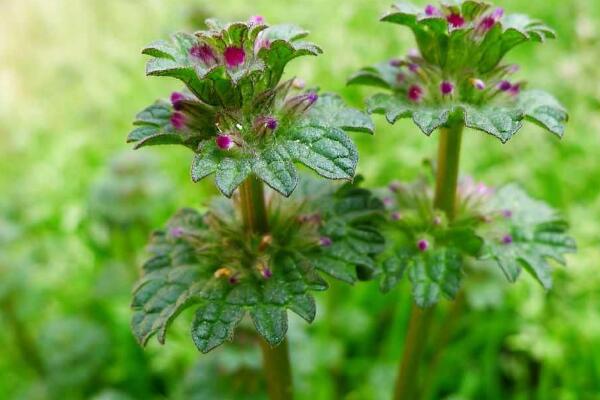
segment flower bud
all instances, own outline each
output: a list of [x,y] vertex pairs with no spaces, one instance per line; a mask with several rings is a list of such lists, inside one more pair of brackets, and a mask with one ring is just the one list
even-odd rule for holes
[[430,4],[425,7],[425,15],[430,16],[441,16],[442,14],[439,9],[434,6]]
[[301,113],[307,111],[318,99],[318,94],[314,92],[309,92],[289,98],[284,105],[285,110],[291,113]]
[[452,94],[454,90],[454,86],[451,82],[447,81],[443,81],[440,85],[440,91],[444,96]]
[[248,21],[250,25],[263,25],[265,24],[265,20],[263,16],[257,15],[249,18],[249,21]]
[[502,237],[502,243],[508,245],[513,243],[513,239],[511,235],[507,234]]
[[393,67],[397,68],[402,66],[403,62],[401,59],[397,59],[397,58],[389,61],[389,65]]
[[512,87],[512,85],[509,81],[505,80],[500,81],[497,86],[498,90],[505,92],[509,91]]
[[503,217],[506,218],[511,218],[512,216],[512,211],[508,209],[504,209],[502,212]]
[[171,115],[170,121],[172,126],[177,130],[182,130],[185,126],[186,118],[184,114],[178,111]]
[[227,67],[231,68],[235,68],[239,66],[244,63],[245,59],[245,53],[243,49],[238,47],[227,47],[224,52],[224,57]]
[[256,267],[261,275],[264,279],[268,279],[272,277],[273,274],[272,271],[266,263],[262,262]]
[[422,239],[417,242],[417,249],[418,247],[419,251],[424,252],[428,250],[430,246],[429,242],[425,239]]
[[170,98],[172,105],[175,110],[182,110],[183,106],[183,103],[181,103],[185,100],[185,96],[182,93],[178,92],[173,92]]
[[171,227],[169,230],[169,235],[175,238],[179,238],[183,236],[184,232],[184,229],[180,227]]
[[234,142],[231,136],[232,135],[222,134],[218,134],[216,138],[216,143],[219,149],[224,150],[229,150],[234,146]]
[[304,80],[300,78],[295,78],[292,83],[292,86],[296,89],[304,89],[304,88],[306,84]]
[[521,88],[521,86],[518,82],[517,84],[511,85],[511,87],[508,91],[509,94],[513,96],[517,96],[520,94]]
[[421,87],[417,85],[411,85],[408,90],[408,99],[414,102],[420,102],[422,99],[423,95],[423,91]]
[[193,46],[190,50],[190,55],[201,60],[204,64],[208,67],[218,64],[218,59],[217,59],[213,50],[209,45],[204,44],[200,45]]
[[328,247],[332,245],[333,243],[332,239],[326,236],[322,236],[319,240],[319,245],[323,247]]
[[402,217],[401,213],[398,211],[393,211],[391,215],[391,220],[396,221],[400,220]]
[[459,14],[453,13],[447,16],[447,20],[451,27],[454,28],[460,28],[464,26],[465,22],[465,19]]
[[470,81],[474,88],[478,90],[483,90],[487,87],[486,86],[485,82],[480,79],[474,78],[473,77]]

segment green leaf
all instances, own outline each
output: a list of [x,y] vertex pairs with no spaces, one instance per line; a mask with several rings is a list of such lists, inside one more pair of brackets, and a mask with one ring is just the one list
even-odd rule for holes
[[192,337],[196,346],[201,352],[206,353],[225,342],[232,340],[234,331],[241,320],[245,313],[242,307],[225,303],[224,302],[212,301],[204,304],[197,309],[192,325]]
[[[547,259],[552,259],[561,264],[565,264],[564,254],[577,251],[575,241],[566,234],[567,224],[556,212],[544,203],[531,198],[520,188],[516,185],[508,185],[498,191],[493,200],[493,205],[497,210],[509,210],[512,216],[496,222],[495,226],[491,226],[486,238],[486,255],[495,260],[510,282],[514,282],[520,274],[520,269],[524,268],[538,280],[547,290],[552,287],[551,269]],[[499,231],[510,236],[511,240],[508,244],[503,241],[504,236],[495,233]]]
[[454,249],[450,248],[436,248],[416,255],[411,260],[408,271],[409,277],[413,286],[413,296],[417,304],[422,307],[428,307],[434,305],[439,299],[442,294],[449,298],[454,298],[460,286],[462,270],[462,257],[460,253]]
[[248,177],[252,170],[251,161],[246,158],[228,158],[223,159],[219,164],[216,173],[216,184],[220,191],[227,197],[231,197],[235,189]]
[[348,85],[361,85],[377,87],[388,89],[396,88],[397,84],[398,68],[394,67],[388,61],[383,63],[380,63],[373,66],[363,68],[350,77],[347,82]]
[[502,143],[506,143],[515,134],[519,131],[522,126],[522,122],[523,116],[521,111],[517,108],[511,108],[495,106],[489,106],[479,107],[463,105],[464,121],[467,127],[479,130],[487,133],[499,139]]
[[206,177],[216,172],[219,162],[219,151],[214,141],[207,141],[200,145],[200,154],[195,154],[191,167],[191,176],[193,181],[197,182]]
[[276,146],[276,147],[264,150],[257,158],[253,165],[252,169],[255,174],[269,186],[286,197],[290,196],[298,182],[298,178],[296,169],[289,155],[283,146]]
[[312,169],[320,175],[330,179],[351,179],[354,175],[355,170],[358,159],[358,153],[354,144],[344,131],[338,128],[332,127],[310,126],[299,126],[293,128],[284,134],[286,140],[283,144],[291,157],[297,161]]
[[287,316],[284,308],[279,306],[269,305],[259,305],[251,310],[250,314],[257,330],[262,337],[272,346],[278,345],[285,337],[287,330]]
[[333,94],[321,94],[317,102],[311,108],[306,117],[306,124],[308,125],[339,128],[348,131],[356,131],[369,133],[373,134],[374,126],[369,116],[358,110],[346,106],[340,96]]
[[554,97],[547,93],[539,90],[528,90],[520,94],[519,99],[519,105],[522,109],[526,118],[553,133],[559,137],[563,136],[565,128],[564,124],[568,121],[568,115],[565,109]]

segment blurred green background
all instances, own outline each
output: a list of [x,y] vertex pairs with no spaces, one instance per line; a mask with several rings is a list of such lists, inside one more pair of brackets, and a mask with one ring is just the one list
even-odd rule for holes
[[[262,14],[272,23],[294,22],[312,31],[310,39],[324,47],[324,56],[294,61],[288,72],[328,90],[339,91],[357,107],[369,91],[344,87],[346,77],[357,68],[403,53],[413,45],[411,35],[402,28],[377,22],[390,0],[221,1],[179,0],[1,0],[0,5],[0,371],[0,399],[264,399],[260,355],[249,334],[241,331],[234,342],[203,356],[195,349],[188,331],[190,315],[185,314],[174,325],[165,347],[152,342],[145,351],[138,347],[129,330],[130,291],[149,231],[181,206],[202,206],[215,191],[211,182],[192,184],[187,173],[191,154],[179,148],[156,148],[134,153],[124,142],[134,114],[157,97],[164,97],[179,87],[175,81],[144,77],[143,46],[174,31],[199,29],[205,16],[245,20],[249,15]],[[562,142],[528,125],[507,146],[473,131],[465,138],[462,171],[493,186],[514,180],[567,215],[580,248],[566,269],[555,269],[555,288],[547,294],[526,275],[514,286],[486,270],[467,278],[467,289],[455,307],[447,301],[438,308],[436,324],[453,326],[452,330],[437,329],[427,356],[433,366],[422,371],[426,388],[423,399],[600,399],[600,255],[598,223],[600,216],[600,113],[600,4],[595,0],[509,1],[500,3],[509,12],[521,11],[541,19],[558,30],[559,38],[542,46],[525,45],[508,58],[523,65],[520,77],[555,94],[571,111],[571,122]],[[310,327],[291,315],[290,340],[298,399],[384,399],[390,396],[397,361],[401,353],[410,304],[407,282],[385,296],[379,293],[376,281],[351,287],[332,282],[332,289],[318,296],[318,317]],[[436,143],[405,122],[390,127],[378,117],[376,137],[356,136],[362,154],[359,169],[371,186],[386,185],[392,178],[413,179],[420,171],[423,158],[434,156]],[[446,352],[432,351],[448,342]]]

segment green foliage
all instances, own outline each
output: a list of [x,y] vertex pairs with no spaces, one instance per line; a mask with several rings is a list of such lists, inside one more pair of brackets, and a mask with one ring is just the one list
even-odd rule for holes
[[[488,256],[495,260],[509,281],[514,282],[518,277],[523,267],[547,289],[551,288],[552,284],[551,269],[547,260],[551,259],[560,264],[565,265],[564,254],[577,251],[575,241],[567,235],[568,224],[556,212],[543,202],[532,199],[520,188],[516,185],[509,185],[498,190],[492,201],[492,207],[497,210],[502,209],[507,217],[500,220],[486,232],[486,252]],[[497,235],[502,228],[506,238],[510,237],[510,243]]]
[[406,273],[409,277],[415,302],[422,307],[428,307],[438,302],[442,295],[448,298],[455,298],[468,266],[492,258],[510,282],[517,281],[521,268],[525,268],[548,290],[551,285],[551,269],[547,259],[552,259],[564,265],[564,254],[574,252],[576,248],[574,240],[566,234],[567,224],[547,204],[532,199],[514,184],[495,191],[480,184],[475,186],[470,180],[464,180],[459,187],[459,211],[455,221],[447,222],[439,212],[433,209],[432,191],[427,182],[423,180],[409,185],[395,184],[393,202],[388,199],[391,216],[384,229],[389,242],[388,249],[379,259],[382,276],[381,289],[386,292],[397,285]]
[[529,90],[522,92],[525,82],[509,82],[509,77],[516,72],[516,66],[505,65],[501,62],[507,52],[519,45],[529,41],[542,42],[546,39],[555,37],[554,32],[546,26],[523,15],[505,15],[502,9],[491,10],[489,4],[478,1],[461,1],[453,5],[443,4],[441,8],[422,9],[407,3],[399,3],[381,20],[409,27],[413,31],[421,54],[409,54],[405,59],[395,59],[361,69],[349,79],[348,84],[366,85],[386,89],[392,93],[379,93],[367,100],[367,108],[370,113],[383,114],[392,125],[401,118],[410,118],[428,136],[437,128],[447,126],[452,122],[458,120],[468,127],[490,134],[504,143],[511,139],[523,126],[523,120],[532,121],[561,138],[564,133],[564,124],[569,118],[563,106],[549,94],[538,90]]
[[191,35],[181,33],[174,35],[171,42],[163,41],[155,42],[145,49],[143,53],[154,57],[147,64],[147,74],[174,77],[184,82],[189,92],[172,94],[171,103],[160,100],[137,115],[135,123],[136,127],[128,136],[128,142],[136,143],[135,148],[152,145],[173,144],[184,145],[196,153],[191,168],[192,179],[196,182],[214,173],[217,186],[225,196],[230,197],[235,189],[252,173],[272,188],[285,196],[290,196],[299,181],[294,162],[302,163],[325,178],[350,180],[354,175],[358,157],[356,147],[344,131],[373,132],[373,124],[368,116],[345,105],[339,96],[299,90],[300,85],[292,80],[279,83],[285,67],[290,60],[305,55],[317,55],[321,49],[303,40],[307,33],[299,28],[287,25],[269,27],[253,23],[235,23],[224,25],[211,20],[207,22],[210,29]]
[[383,248],[383,239],[373,227],[383,206],[369,192],[347,184],[334,191],[317,189],[307,196],[300,196],[286,202],[272,200],[269,210],[270,234],[262,236],[244,231],[242,223],[229,202],[216,203],[204,216],[191,209],[182,210],[169,221],[167,228],[153,234],[149,249],[152,256],[143,266],[144,274],[134,289],[132,328],[138,341],[144,345],[155,333],[160,343],[164,343],[167,328],[178,314],[190,305],[197,305],[192,327],[192,336],[197,347],[203,352],[207,352],[233,337],[234,330],[246,313],[250,315],[259,334],[272,345],[278,345],[284,338],[288,327],[286,309],[291,310],[310,323],[314,319],[316,311],[315,302],[309,292],[325,290],[328,286],[316,271],[319,270],[346,281],[357,280],[356,268],[374,269],[372,257]]

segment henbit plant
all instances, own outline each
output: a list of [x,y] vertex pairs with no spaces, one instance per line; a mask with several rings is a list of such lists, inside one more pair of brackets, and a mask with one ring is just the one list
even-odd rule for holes
[[286,335],[288,308],[311,323],[315,316],[315,302],[309,291],[327,289],[317,270],[350,283],[374,269],[373,255],[383,249],[383,238],[373,227],[384,206],[368,192],[348,183],[338,188],[316,186],[285,201],[274,193],[266,203],[262,182],[286,197],[292,194],[299,180],[294,162],[299,162],[326,178],[349,180],[353,178],[358,157],[356,147],[343,130],[372,133],[373,127],[369,116],[346,106],[338,96],[304,89],[303,81],[291,79],[280,83],[286,63],[297,57],[318,54],[322,51],[313,44],[302,40],[308,33],[292,25],[267,26],[261,17],[252,17],[250,21],[224,24],[208,19],[208,29],[194,34],[177,33],[168,41],[158,41],[148,46],[142,53],[152,56],[147,65],[147,74],[173,77],[185,82],[186,91],[172,93],[170,101],[158,101],[139,114],[128,139],[136,148],[160,144],[181,144],[195,152],[190,172],[194,182],[216,173],[216,185],[227,198],[240,186],[233,203],[213,202],[205,214],[189,209],[181,210],[168,222],[167,227],[154,233],[150,245],[151,258],[143,265],[143,275],[134,290],[132,328],[139,342],[144,345],[153,334],[163,344],[168,326],[182,310],[195,304],[196,312],[192,327],[192,337],[198,349],[207,352],[231,338],[236,327],[248,312],[258,332],[266,341],[261,340],[268,390],[272,399],[292,399],[292,385]]
[[491,195],[483,185],[480,194],[457,193],[460,147],[464,126],[490,134],[504,143],[513,137],[526,121],[531,121],[562,138],[567,112],[551,95],[539,90],[524,90],[526,84],[511,77],[519,68],[503,62],[504,56],[514,47],[527,42],[540,42],[556,36],[550,28],[524,15],[504,15],[504,11],[481,1],[465,0],[422,8],[406,3],[398,3],[381,20],[407,26],[414,34],[419,48],[406,56],[363,69],[350,78],[349,83],[374,86],[386,89],[388,93],[379,93],[367,100],[368,112],[383,114],[391,124],[402,118],[410,118],[427,136],[439,128],[439,147],[434,191],[423,185],[409,186],[395,185],[391,187],[398,197],[387,201],[401,208],[393,210],[387,229],[392,246],[382,264],[382,289],[389,290],[407,273],[412,284],[414,297],[417,307],[413,306],[404,352],[395,389],[395,398],[409,399],[415,397],[419,359],[425,344],[434,305],[442,295],[452,299],[458,291],[467,259],[488,258],[494,260],[512,283],[523,267],[548,289],[551,284],[548,258],[564,263],[563,253],[575,251],[575,243],[565,233],[567,224],[544,204],[530,199],[522,190],[510,185]]

